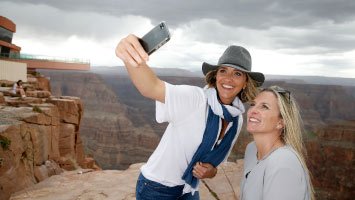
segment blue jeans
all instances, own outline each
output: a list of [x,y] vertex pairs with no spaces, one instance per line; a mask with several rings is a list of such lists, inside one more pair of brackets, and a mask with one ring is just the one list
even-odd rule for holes
[[199,200],[199,194],[197,190],[193,195],[189,193],[182,195],[183,191],[184,185],[182,185],[171,187],[166,186],[156,182],[150,180],[146,178],[140,173],[140,174],[137,181],[136,190],[136,199],[139,200]]

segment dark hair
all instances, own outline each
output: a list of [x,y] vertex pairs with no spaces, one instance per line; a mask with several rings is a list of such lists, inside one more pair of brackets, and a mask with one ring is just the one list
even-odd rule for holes
[[[241,91],[238,95],[238,96],[243,103],[248,102],[254,99],[258,93],[259,91],[257,87],[257,82],[253,79],[251,78],[247,72],[243,72],[246,74],[247,78],[246,80],[247,84],[245,88],[241,90]],[[218,69],[217,67],[217,69],[210,71],[206,74],[205,80],[209,88],[210,87],[215,87],[216,89],[216,77]]]
[[17,83],[17,84],[19,87],[21,83],[22,85],[22,80],[18,80]]

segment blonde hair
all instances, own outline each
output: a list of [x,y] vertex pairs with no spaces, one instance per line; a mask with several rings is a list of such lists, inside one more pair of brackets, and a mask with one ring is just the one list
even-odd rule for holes
[[[247,72],[242,72],[245,73],[247,77],[246,82],[246,87],[239,92],[238,96],[243,103],[248,102],[254,99],[258,93],[259,91],[259,90],[257,86],[257,82],[253,79],[251,78]],[[217,69],[210,71],[206,74],[205,80],[209,88],[210,87],[215,87],[216,89],[216,77],[218,69],[217,67]]]
[[295,151],[297,156],[301,163],[301,164],[308,175],[308,186],[310,194],[311,199],[314,200],[315,198],[314,193],[314,189],[310,179],[311,175],[308,168],[306,164],[305,158],[307,154],[303,141],[302,137],[302,133],[304,132],[303,126],[303,122],[299,111],[299,107],[293,96],[290,93],[290,92],[278,86],[272,86],[263,90],[260,92],[268,91],[273,93],[277,97],[280,110],[280,114],[282,119],[284,123],[284,128],[281,134],[281,138],[284,143],[292,147]]

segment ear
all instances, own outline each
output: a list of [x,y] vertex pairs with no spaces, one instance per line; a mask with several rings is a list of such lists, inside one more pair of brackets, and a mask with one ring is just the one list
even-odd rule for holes
[[277,124],[276,128],[279,129],[285,128],[284,127],[284,123],[282,119],[281,118]]

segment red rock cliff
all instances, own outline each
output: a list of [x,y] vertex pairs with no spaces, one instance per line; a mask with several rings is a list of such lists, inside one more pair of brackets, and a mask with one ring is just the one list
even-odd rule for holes
[[1,144],[0,151],[0,199],[8,199],[10,194],[28,187],[37,183],[53,175],[61,173],[64,170],[72,170],[81,167],[85,168],[89,167],[93,167],[93,161],[89,159],[85,157],[82,142],[80,138],[80,124],[83,113],[83,106],[81,100],[76,97],[53,97],[50,92],[49,81],[41,76],[36,77],[29,77],[28,82],[23,85],[27,89],[25,98],[15,97],[9,92],[12,84],[6,81],[1,81],[0,94],[0,140]]

